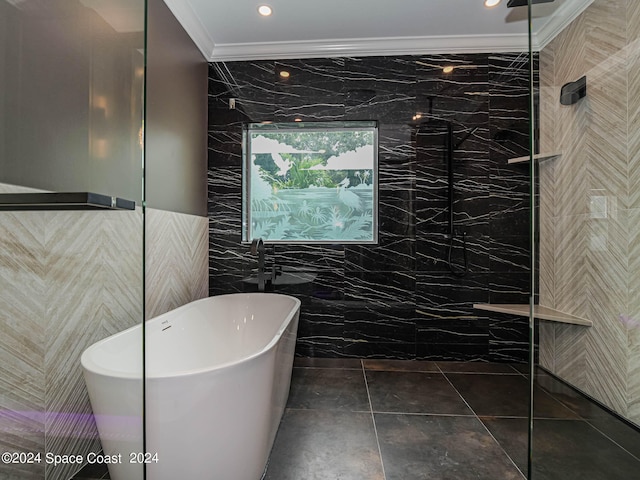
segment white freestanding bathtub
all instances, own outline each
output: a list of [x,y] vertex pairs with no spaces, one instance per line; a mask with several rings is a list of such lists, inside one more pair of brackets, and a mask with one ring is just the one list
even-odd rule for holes
[[301,301],[286,295],[257,293],[214,296],[193,302],[145,322],[145,377],[146,451],[142,451],[143,435],[142,408],[142,326],[138,325],[94,344],[83,353],[81,362],[104,453],[115,462],[109,465],[111,480],[142,480],[142,462],[146,463],[148,480],[174,480],[180,478],[204,480],[260,480],[288,397]]

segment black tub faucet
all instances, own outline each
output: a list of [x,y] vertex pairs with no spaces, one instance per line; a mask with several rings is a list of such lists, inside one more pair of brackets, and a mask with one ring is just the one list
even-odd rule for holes
[[254,238],[251,244],[250,251],[252,255],[258,255],[258,268],[257,279],[258,291],[263,292],[265,291],[266,282],[265,273],[265,247],[262,238]]

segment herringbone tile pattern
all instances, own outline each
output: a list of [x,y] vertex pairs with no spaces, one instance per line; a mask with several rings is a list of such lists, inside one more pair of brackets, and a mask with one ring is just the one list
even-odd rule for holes
[[[70,452],[81,454],[99,450],[97,434],[82,375],[80,356],[87,347],[99,340],[142,321],[143,270],[142,211],[115,211],[97,212],[93,211],[0,213],[0,315],[0,410],[1,447],[3,451]],[[147,217],[147,286],[150,317],[208,295],[208,218],[151,210]],[[78,465],[45,466],[24,470],[0,465],[0,478],[46,478],[56,479],[69,478],[77,469]]]
[[557,324],[555,328],[555,373],[570,383],[579,388],[584,388],[586,381],[585,371],[586,365],[586,356],[585,345],[587,332],[582,329],[577,329],[570,325]]
[[629,379],[627,391],[628,416],[640,423],[640,227],[640,69],[640,2],[629,0],[628,5],[627,19],[628,49],[628,87],[629,149],[629,210],[628,214],[629,236],[628,268],[629,274],[629,299],[628,316],[624,318],[628,333],[629,357],[627,375]]
[[[45,291],[44,276],[44,218],[41,212],[30,212],[19,215],[3,212],[0,215],[0,277],[3,286],[0,290],[0,323],[2,330],[0,337],[0,409],[4,412],[0,417],[0,450],[5,451],[43,451],[45,444],[44,416],[40,414],[45,409],[45,370],[44,366],[45,348],[44,340],[45,310],[42,300]],[[21,478],[37,480],[44,477],[44,464],[35,469],[27,468],[22,469],[2,464],[0,468],[0,477],[21,474]]]
[[539,364],[550,371],[556,371],[555,365],[556,353],[555,329],[556,325],[552,322],[539,322]]
[[[557,99],[560,91],[555,84],[555,63],[554,44],[551,44],[540,53],[540,127],[539,152],[553,152],[557,145],[556,136],[556,121],[558,106]],[[538,275],[540,302],[545,305],[555,305],[554,266],[553,262],[555,247],[552,222],[539,222],[539,257],[548,261],[539,263],[539,277]],[[539,162],[539,208],[538,213],[541,218],[554,218],[555,212],[555,162],[551,161]],[[544,343],[544,347],[548,349],[550,344]],[[541,356],[545,356],[547,352],[541,352]]]
[[636,228],[630,228],[629,257],[629,273],[631,279],[629,293],[629,315],[621,319],[625,324],[628,334],[629,356],[627,375],[629,381],[627,390],[628,416],[640,423],[640,280],[640,233],[640,207],[629,211],[629,225]]
[[[26,212],[0,214],[0,306],[3,317],[0,326],[1,387],[0,406],[6,414],[2,416],[3,450],[42,452],[71,452],[83,454],[100,449],[81,370],[80,356],[87,347],[102,338],[142,321],[142,216],[140,210],[132,212]],[[41,467],[23,472],[5,467],[7,475],[17,475],[21,478],[67,478],[77,471],[78,465],[45,466],[44,461]]]
[[208,218],[157,210],[147,209],[146,214],[146,315],[149,319],[197,299],[208,296]]
[[[634,25],[635,29],[639,31],[636,35],[635,39],[628,51],[629,66],[627,75],[629,92],[628,95],[628,116],[629,128],[628,147],[629,161],[628,165],[629,197],[628,204],[630,209],[636,209],[640,208],[640,26]],[[640,23],[640,2],[630,2],[633,7],[629,23]]]
[[[554,372],[622,414],[640,423],[640,337],[635,319],[640,313],[640,250],[639,244],[640,217],[637,212],[640,204],[640,60],[640,3],[626,0],[597,0],[541,52],[541,144],[546,151],[562,151],[563,155],[551,167],[544,165],[540,167],[541,196],[540,287],[541,303],[592,320],[595,325],[589,329],[573,326],[542,327],[541,335],[541,361]],[[587,75],[587,97],[573,106],[560,106],[558,89],[567,82],[574,80]]]
[[[45,417],[46,451],[55,452],[62,451],[89,452],[87,442],[95,443],[96,435],[95,424],[80,421],[74,414],[88,416],[91,412],[87,395],[82,383],[82,373],[79,359],[85,348],[100,339],[101,328],[90,328],[102,324],[103,287],[107,281],[103,267],[104,258],[102,254],[102,217],[92,212],[52,212],[46,220],[45,231],[45,337],[46,341],[45,360]],[[61,465],[54,471],[52,466],[47,466],[47,475],[61,478],[71,475],[77,470],[77,465]],[[76,432],[82,435],[83,440],[76,438]]]

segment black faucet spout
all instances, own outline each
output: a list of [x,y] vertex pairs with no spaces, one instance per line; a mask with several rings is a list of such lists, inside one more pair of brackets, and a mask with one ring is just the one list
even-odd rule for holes
[[265,287],[267,282],[265,276],[265,247],[262,238],[257,238],[252,241],[250,250],[251,254],[258,256],[258,268],[257,277],[258,291],[263,292],[265,291]]

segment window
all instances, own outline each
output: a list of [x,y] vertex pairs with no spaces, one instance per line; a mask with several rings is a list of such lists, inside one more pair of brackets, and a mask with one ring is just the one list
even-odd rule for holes
[[268,243],[377,243],[377,127],[375,122],[352,122],[302,123],[272,123],[250,124],[245,127],[243,138],[244,163],[243,178],[243,242],[260,237]]

